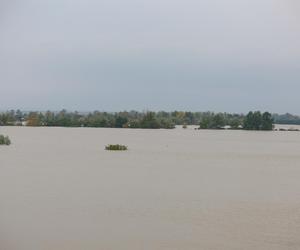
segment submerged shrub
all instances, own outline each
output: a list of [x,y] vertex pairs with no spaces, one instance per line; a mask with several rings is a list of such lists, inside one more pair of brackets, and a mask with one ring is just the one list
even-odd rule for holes
[[0,145],[10,145],[11,143],[11,142],[8,136],[0,135]]
[[107,145],[105,148],[106,150],[119,151],[124,151],[128,149],[127,146],[118,144],[113,144],[115,145],[109,144],[111,145]]

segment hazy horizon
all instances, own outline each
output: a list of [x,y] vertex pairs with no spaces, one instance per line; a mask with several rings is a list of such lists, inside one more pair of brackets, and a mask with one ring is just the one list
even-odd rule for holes
[[299,16],[300,4],[294,0],[197,0],[162,0],[129,0],[125,2],[120,0],[111,1],[107,0],[49,0],[39,1],[1,0],[0,5],[0,84],[1,94],[0,109],[43,110],[59,110],[63,109],[85,111],[100,110],[112,112],[126,110],[162,110],[171,111],[176,110],[245,113],[251,110],[265,110],[275,113],[287,113],[300,114],[300,101],[298,97],[300,77],[300,21]]
[[[33,110],[12,109],[2,110],[0,108],[0,113],[3,112],[9,112],[13,110],[16,111],[20,110],[20,111],[24,113],[37,112],[45,113],[49,111],[51,112],[58,113],[64,110],[68,112],[77,112],[80,114],[86,114],[96,112],[116,113],[123,112],[137,112],[141,113],[154,112],[169,112],[167,113],[176,112],[189,112],[196,113],[198,112],[203,113],[207,112],[218,113],[225,113],[229,114],[246,115],[251,111],[256,112],[254,111],[265,112],[269,112],[269,110],[250,110],[243,112],[230,112],[222,111],[202,110],[197,110],[193,111],[189,110],[159,110],[161,109],[155,110],[146,109],[142,110],[133,109],[127,110],[119,110],[111,111],[98,109],[84,110],[76,110],[61,108],[63,109],[57,110],[53,110],[49,109],[45,110],[31,109]],[[300,115],[296,113],[287,112],[283,113],[273,112],[270,114],[275,115],[282,115],[289,114],[295,116],[300,116]]]

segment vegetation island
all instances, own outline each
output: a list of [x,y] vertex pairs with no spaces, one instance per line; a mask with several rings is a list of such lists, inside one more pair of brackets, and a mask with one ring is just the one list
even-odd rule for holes
[[300,117],[288,114],[282,115],[272,114],[268,112],[261,113],[260,111],[250,112],[246,115],[242,114],[218,113],[210,112],[187,112],[181,111],[167,112],[163,111],[157,112],[148,112],[128,111],[111,113],[95,111],[90,113],[78,112],[69,112],[65,110],[54,112],[49,111],[45,112],[23,112],[19,110],[16,111],[13,110],[0,113],[0,126],[29,126],[62,127],[91,127],[122,128],[134,128],[157,129],[162,128],[167,129],[171,129],[178,125],[184,125],[185,128],[188,125],[199,125],[199,129],[233,129],[256,130],[273,130],[273,123],[282,124],[300,124]]
[[116,144],[110,144],[106,146],[105,145],[105,149],[111,151],[124,151],[128,150],[128,147],[124,145]]
[[9,137],[8,136],[0,135],[0,145],[7,145],[7,146],[11,144],[11,141]]

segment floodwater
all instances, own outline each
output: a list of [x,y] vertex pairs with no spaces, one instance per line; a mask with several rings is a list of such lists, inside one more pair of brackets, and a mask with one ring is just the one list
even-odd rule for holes
[[[300,249],[300,132],[198,131],[192,129],[158,130],[101,129],[75,128],[42,128],[0,127],[0,133],[9,135],[13,143],[10,147],[0,146],[0,250],[200,250],[253,250],[289,250]],[[129,150],[125,152],[110,152],[104,150],[104,145],[118,143],[128,145]]]

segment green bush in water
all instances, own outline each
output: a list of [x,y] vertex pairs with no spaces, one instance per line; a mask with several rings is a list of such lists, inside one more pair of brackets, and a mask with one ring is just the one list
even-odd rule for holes
[[10,145],[11,143],[11,142],[8,136],[0,135],[0,145]]
[[119,151],[124,151],[128,149],[127,146],[123,145],[115,144],[114,145],[110,144],[111,145],[107,145],[105,148],[106,150]]

